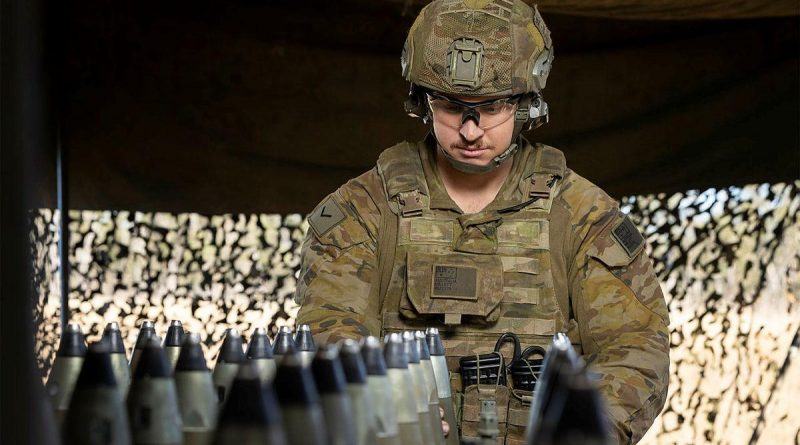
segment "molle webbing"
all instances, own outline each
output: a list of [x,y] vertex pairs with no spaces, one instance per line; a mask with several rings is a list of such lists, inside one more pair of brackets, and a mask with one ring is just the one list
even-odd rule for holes
[[[503,221],[497,231],[497,242],[503,252],[497,252],[503,260],[502,273],[505,281],[502,291],[502,301],[498,307],[500,316],[497,322],[482,323],[474,318],[467,318],[462,326],[441,326],[454,335],[475,333],[496,334],[508,331],[525,332],[535,335],[548,336],[564,325],[563,309],[556,302],[550,269],[548,223],[550,207],[557,190],[559,179],[564,176],[566,168],[564,157],[560,151],[544,145],[532,147],[525,143],[526,150],[534,150],[532,159],[520,158],[526,163],[516,173],[519,183],[519,202],[513,201],[507,211],[500,210]],[[415,319],[399,314],[404,311],[407,316],[409,307],[404,295],[408,292],[406,255],[410,248],[421,243],[430,245],[431,253],[444,252],[453,247],[447,247],[461,231],[455,219],[430,210],[430,198],[421,158],[420,151],[430,149],[424,142],[416,145],[404,142],[383,152],[378,161],[378,172],[381,177],[392,214],[383,215],[379,241],[380,290],[382,299],[383,327],[385,331],[414,327],[422,328],[441,323],[440,318],[423,316]],[[527,257],[530,264],[536,264],[537,271],[526,270],[521,264],[512,264],[511,259]],[[422,230],[413,230],[418,221]],[[401,300],[407,308],[401,312]],[[537,268],[544,268],[540,275]]]

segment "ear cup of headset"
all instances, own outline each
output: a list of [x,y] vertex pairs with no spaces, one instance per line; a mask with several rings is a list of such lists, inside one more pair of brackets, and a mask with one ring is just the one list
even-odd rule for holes
[[529,119],[526,125],[526,130],[531,130],[539,127],[549,122],[549,110],[548,105],[540,94],[535,94],[529,103]]
[[421,89],[412,84],[407,98],[404,103],[404,108],[406,113],[413,117],[417,117],[422,119],[424,123],[428,123],[430,116],[429,110],[425,98],[425,92]]

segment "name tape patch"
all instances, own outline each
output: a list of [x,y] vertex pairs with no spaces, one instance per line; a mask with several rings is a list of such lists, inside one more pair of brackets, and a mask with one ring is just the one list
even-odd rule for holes
[[432,298],[442,298],[459,299],[477,301],[477,268],[436,265],[434,265],[433,286]]
[[345,219],[345,214],[342,208],[332,197],[328,197],[308,218],[309,225],[310,225],[318,236],[323,236],[333,228]]

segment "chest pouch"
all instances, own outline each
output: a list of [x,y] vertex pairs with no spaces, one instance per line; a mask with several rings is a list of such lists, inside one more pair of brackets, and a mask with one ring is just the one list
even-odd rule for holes
[[400,312],[408,318],[444,316],[444,324],[455,325],[461,324],[463,315],[477,322],[494,323],[498,320],[500,303],[503,298],[503,266],[500,258],[492,255],[479,255],[454,252],[446,253],[431,253],[409,248],[406,266],[407,299],[400,303]]

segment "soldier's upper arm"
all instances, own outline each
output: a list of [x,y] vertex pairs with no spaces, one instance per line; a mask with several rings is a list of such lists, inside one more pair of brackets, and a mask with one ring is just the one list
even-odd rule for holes
[[669,360],[668,312],[659,282],[644,248],[644,239],[627,216],[614,207],[612,217],[582,246],[578,259],[580,272],[575,284],[576,313],[587,363],[600,375],[601,391],[606,398],[610,415],[621,443],[637,442],[652,423],[665,401],[668,380]]
[[352,246],[368,241],[370,237],[355,207],[337,191],[325,198],[312,212],[308,217],[309,227],[309,234],[313,235],[318,243],[335,248],[340,251]]
[[301,305],[297,318],[297,323],[310,325],[316,339],[323,342],[344,338],[358,338],[368,335],[378,335],[380,329],[379,316],[380,300],[376,298],[377,266],[375,238],[358,211],[358,196],[347,195],[345,199],[341,189],[322,201],[309,216],[309,228],[302,250],[301,270],[294,299]]
[[[615,214],[613,218],[594,239],[586,251],[588,258],[587,279],[593,278],[597,283],[589,283],[589,292],[593,286],[596,292],[602,292],[604,283],[611,287],[618,286],[622,283],[635,297],[637,301],[660,318],[668,325],[668,314],[663,295],[661,291],[659,282],[653,269],[652,263],[645,250],[645,240],[628,216],[615,209]],[[602,266],[599,271],[592,271],[593,261],[599,262]],[[603,273],[609,273],[619,281],[602,278]]]
[[[372,238],[362,222],[360,216],[354,207],[337,191],[325,198],[311,213],[308,218],[309,229],[301,251],[302,260],[300,278],[296,295],[296,301],[302,305],[307,286],[319,275],[326,263],[334,261],[357,245],[370,244]],[[340,274],[335,271],[327,271],[339,275],[341,280],[348,280],[353,268],[358,268],[359,259],[355,258],[353,264],[342,264]],[[363,245],[368,252],[372,250],[371,246]],[[360,258],[364,261],[369,261],[369,258]],[[365,257],[363,251],[360,256]]]

